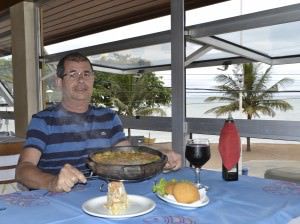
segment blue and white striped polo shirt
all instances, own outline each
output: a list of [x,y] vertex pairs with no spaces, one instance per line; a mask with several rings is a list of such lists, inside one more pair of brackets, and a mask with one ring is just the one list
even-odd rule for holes
[[112,146],[125,139],[125,135],[122,126],[121,121],[116,113],[110,109],[101,107],[90,106],[87,112],[83,113],[75,113],[67,111],[63,108],[61,104],[50,107],[32,116],[32,119],[28,127],[25,147],[33,147],[38,149],[43,153],[37,166],[42,170],[49,173],[57,174],[64,164],[68,163],[76,167],[80,170],[87,170],[86,161],[89,153],[98,150]]

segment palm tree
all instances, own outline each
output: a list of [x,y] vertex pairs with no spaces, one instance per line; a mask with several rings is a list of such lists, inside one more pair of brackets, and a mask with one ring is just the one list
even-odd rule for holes
[[[215,87],[224,93],[222,96],[215,96],[206,98],[204,102],[211,102],[215,101],[224,102],[228,102],[228,104],[212,108],[204,113],[215,113],[217,117],[223,115],[239,110],[240,77],[239,71],[241,67],[244,80],[242,94],[242,112],[246,114],[248,119],[250,120],[255,117],[260,117],[260,114],[273,117],[276,115],[275,110],[279,110],[283,111],[292,110],[293,108],[289,103],[283,100],[274,98],[276,93],[278,93],[280,87],[284,87],[294,82],[293,80],[288,78],[284,78],[273,84],[269,85],[271,77],[271,66],[266,69],[263,73],[260,73],[261,64],[247,63],[236,67],[232,76],[223,74],[217,76],[215,81],[222,84]],[[251,151],[250,144],[250,137],[247,137],[247,151]]]

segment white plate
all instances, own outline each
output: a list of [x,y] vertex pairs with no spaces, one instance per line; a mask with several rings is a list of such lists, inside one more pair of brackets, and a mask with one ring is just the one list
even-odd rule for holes
[[200,197],[201,197],[200,200],[196,201],[192,203],[186,204],[188,203],[180,203],[176,201],[173,195],[168,195],[162,196],[158,194],[157,195],[159,198],[171,204],[181,208],[188,209],[193,209],[205,206],[206,205],[209,203],[209,199],[207,195],[206,194],[206,190],[204,189],[199,189]]
[[138,216],[143,215],[150,212],[154,209],[156,205],[155,202],[148,198],[142,196],[136,195],[128,195],[128,207],[125,213],[120,215],[113,215],[109,214],[107,209],[105,205],[107,201],[107,196],[103,196],[97,197],[90,199],[83,203],[82,208],[85,212],[91,215],[104,218],[117,219],[121,219]]

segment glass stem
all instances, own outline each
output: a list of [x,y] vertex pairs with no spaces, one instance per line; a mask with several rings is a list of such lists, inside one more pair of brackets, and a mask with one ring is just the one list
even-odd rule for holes
[[201,184],[200,183],[200,168],[196,167],[198,168],[195,168],[195,178],[196,180],[195,181],[197,188],[200,188]]

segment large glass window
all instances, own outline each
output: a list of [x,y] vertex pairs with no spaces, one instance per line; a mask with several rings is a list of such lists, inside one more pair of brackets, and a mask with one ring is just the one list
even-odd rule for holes
[[11,56],[6,56],[8,57],[1,57],[0,60],[0,137],[3,136],[7,136],[14,135],[15,129],[15,125],[13,117],[10,112],[14,112],[13,99],[13,84],[12,65]]

